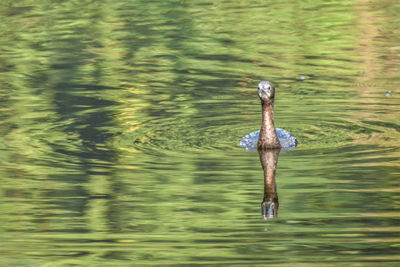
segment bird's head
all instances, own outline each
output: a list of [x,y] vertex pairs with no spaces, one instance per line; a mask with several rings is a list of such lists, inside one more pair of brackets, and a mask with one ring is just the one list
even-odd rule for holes
[[262,102],[268,102],[273,100],[275,95],[275,89],[271,82],[267,81],[261,81],[258,85],[258,95]]

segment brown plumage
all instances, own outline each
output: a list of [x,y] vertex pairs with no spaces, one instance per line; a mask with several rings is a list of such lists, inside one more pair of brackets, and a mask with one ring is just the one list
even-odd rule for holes
[[278,138],[275,130],[274,121],[274,109],[273,111],[274,106],[275,88],[270,82],[263,81],[258,84],[258,94],[260,98],[262,105],[262,123],[257,144],[257,148],[260,150],[271,149],[280,149],[281,145]]

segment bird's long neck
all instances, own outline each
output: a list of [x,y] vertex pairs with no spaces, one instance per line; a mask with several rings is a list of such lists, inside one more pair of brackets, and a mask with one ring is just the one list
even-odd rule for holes
[[281,145],[278,138],[275,130],[273,114],[274,113],[273,109],[274,105],[273,101],[270,101],[266,102],[262,102],[262,122],[261,129],[259,135],[258,144],[257,142],[258,149],[268,149],[281,148]]

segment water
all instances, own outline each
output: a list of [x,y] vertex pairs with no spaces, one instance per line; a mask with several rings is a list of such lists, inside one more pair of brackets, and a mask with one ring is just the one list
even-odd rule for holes
[[[54,2],[44,1],[6,1],[0,8],[0,50],[0,189],[0,266],[98,266],[234,264],[249,266],[270,264],[315,266],[326,265],[379,266],[400,264],[400,200],[399,196],[400,156],[400,75],[399,4],[392,1],[314,1],[310,2],[238,1],[182,1]],[[264,192],[264,175],[259,155],[237,146],[242,136],[260,128],[261,110],[256,92],[259,80],[271,80],[277,87],[275,110],[276,126],[288,130],[297,137],[299,144],[295,150],[279,154],[275,180],[279,205],[276,218],[264,220],[260,210]]]

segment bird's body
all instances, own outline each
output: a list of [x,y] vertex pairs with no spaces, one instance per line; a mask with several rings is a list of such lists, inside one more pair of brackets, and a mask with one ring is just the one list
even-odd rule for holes
[[[295,137],[289,132],[285,130],[279,128],[275,128],[276,134],[279,140],[281,147],[281,151],[287,151],[292,149],[296,147],[297,145],[297,141]],[[259,137],[259,134],[260,130],[258,130],[244,136],[241,140],[239,144],[241,146],[247,150],[249,150],[253,151],[257,150],[257,145]]]

